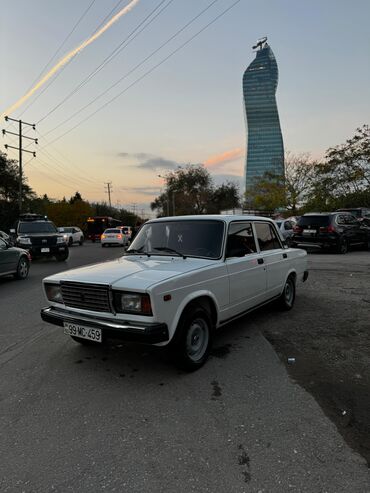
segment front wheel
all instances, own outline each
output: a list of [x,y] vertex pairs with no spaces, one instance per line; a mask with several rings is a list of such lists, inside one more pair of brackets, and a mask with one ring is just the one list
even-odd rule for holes
[[25,258],[27,257],[22,256],[19,260],[16,273],[15,272],[15,277],[18,279],[23,280],[27,278],[29,271],[29,263],[28,259]]
[[294,304],[296,291],[295,281],[293,277],[289,276],[285,284],[284,289],[278,300],[278,306],[283,310],[291,310]]
[[71,236],[68,241],[68,246],[72,246],[73,244],[73,239]]
[[176,366],[186,371],[191,372],[200,368],[207,360],[210,352],[212,340],[212,331],[213,327],[210,315],[205,309],[198,305],[194,305],[188,308],[181,318],[172,344],[173,354]]
[[57,261],[61,262],[67,260],[68,256],[69,256],[69,252],[67,251],[64,252],[59,254],[58,254],[55,256]]

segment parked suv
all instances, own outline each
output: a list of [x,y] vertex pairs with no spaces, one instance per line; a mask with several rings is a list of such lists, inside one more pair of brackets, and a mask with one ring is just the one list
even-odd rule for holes
[[58,261],[65,261],[69,255],[69,249],[62,234],[58,233],[56,226],[44,216],[33,214],[23,214],[16,223],[15,228],[10,230],[15,246],[28,250],[31,254],[32,258],[43,257],[50,257],[54,256]]
[[84,235],[81,229],[77,227],[59,227],[58,230],[61,234],[62,233],[66,243],[71,247],[74,243],[78,243],[81,247],[83,245],[84,239]]
[[294,234],[292,238],[292,246],[312,247],[324,249],[334,249],[338,253],[345,254],[352,245],[361,245],[368,249],[370,240],[369,229],[362,227],[360,222],[353,216],[347,212],[335,212],[333,213],[311,213],[301,216],[297,224],[294,228]]

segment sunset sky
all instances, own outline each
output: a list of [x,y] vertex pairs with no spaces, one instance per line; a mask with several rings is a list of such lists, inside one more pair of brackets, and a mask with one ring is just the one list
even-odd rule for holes
[[[59,62],[90,39],[79,52],[53,73],[52,77],[8,116],[37,124],[37,132],[25,128],[25,134],[39,139],[39,146],[25,140],[23,144],[38,153],[35,159],[25,153],[25,173],[31,186],[37,193],[56,198],[69,197],[77,190],[87,199],[97,201],[107,200],[103,182],[113,183],[112,205],[149,210],[149,204],[160,192],[163,182],[159,175],[186,163],[204,163],[218,184],[228,179],[241,184],[244,168],[246,135],[242,95],[242,74],[254,57],[252,46],[258,38],[267,35],[279,67],[278,103],[285,148],[293,153],[308,152],[318,158],[329,147],[343,142],[352,135],[357,127],[370,121],[370,2],[366,0],[242,0],[182,48],[165,60],[173,52],[233,4],[236,0],[62,0],[3,0],[0,21],[1,58],[0,99],[0,114],[18,101]],[[111,18],[132,2],[132,6],[104,30],[102,28]],[[169,39],[208,6],[207,10],[166,44]],[[1,120],[1,128],[17,132],[17,126]],[[2,144],[18,145],[16,137],[6,135]],[[9,158],[17,158],[17,151],[8,150]],[[100,66],[112,53],[116,55],[110,62]]]

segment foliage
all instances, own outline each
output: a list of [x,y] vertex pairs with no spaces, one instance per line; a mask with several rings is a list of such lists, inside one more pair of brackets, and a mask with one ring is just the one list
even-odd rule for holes
[[272,172],[265,172],[262,176],[255,179],[252,186],[246,191],[245,198],[245,207],[249,209],[264,210],[275,210],[281,208],[285,208],[287,203],[285,187],[285,180],[284,176],[276,174]]
[[152,210],[157,210],[159,216],[172,215],[185,215],[192,214],[217,213],[224,208],[234,208],[239,206],[239,193],[236,185],[229,182],[218,187],[215,186],[208,170],[203,165],[192,165],[190,164],[184,167],[179,167],[177,170],[168,172],[165,176],[165,191],[158,196],[151,204]]

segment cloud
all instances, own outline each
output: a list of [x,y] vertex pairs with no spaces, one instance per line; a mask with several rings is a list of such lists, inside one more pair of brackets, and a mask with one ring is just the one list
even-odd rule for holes
[[223,153],[212,156],[202,163],[207,167],[214,167],[222,165],[226,163],[228,163],[240,158],[240,157],[244,156],[244,149],[240,148],[236,148],[231,150],[223,152]]
[[182,163],[159,156],[156,156],[152,154],[141,152],[135,153],[121,152],[116,155],[125,159],[129,158],[139,162],[135,163],[135,167],[154,171],[159,170],[172,170],[184,164]]
[[153,157],[155,157],[151,154],[141,152],[137,153],[135,153],[121,152],[116,155],[119,157],[127,158],[140,159],[147,159]]
[[155,196],[159,195],[161,191],[160,187],[155,187],[148,186],[144,187],[117,187],[117,190],[121,192],[135,193],[145,195],[151,196]]

